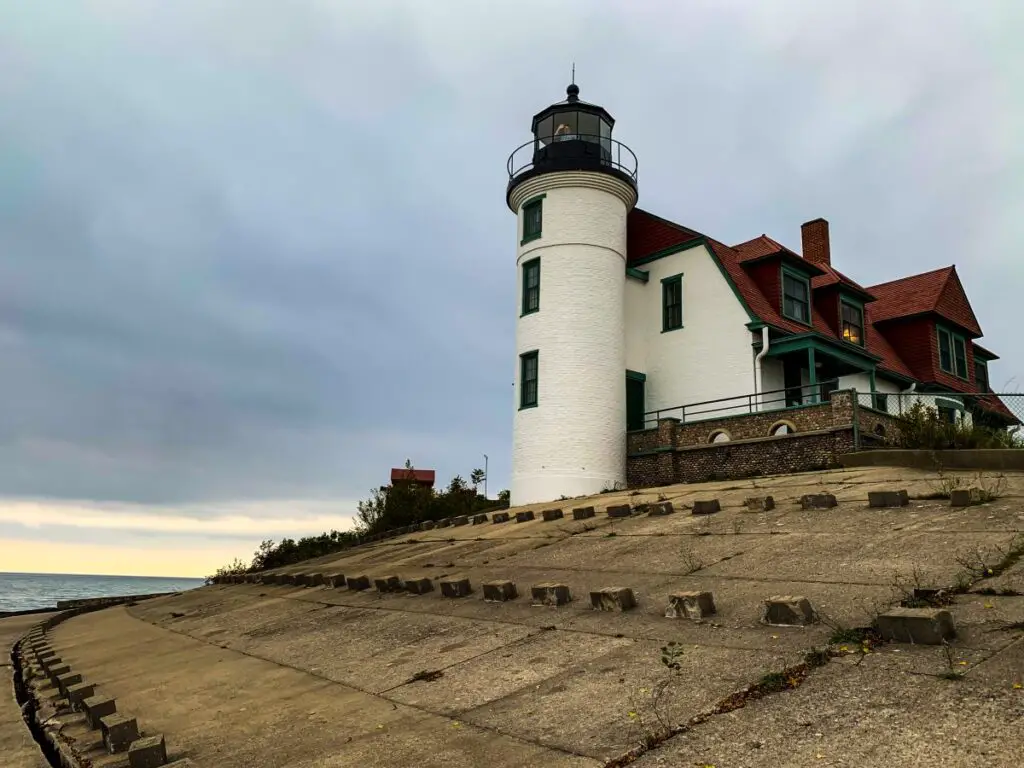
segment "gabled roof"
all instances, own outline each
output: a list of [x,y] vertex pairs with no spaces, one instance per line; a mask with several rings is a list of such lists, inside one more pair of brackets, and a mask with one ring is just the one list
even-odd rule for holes
[[702,237],[699,233],[656,216],[637,207],[629,212],[627,222],[627,260],[631,264],[665,250]]
[[981,336],[982,332],[964,291],[954,265],[873,286],[869,289],[877,298],[873,306],[875,313],[875,322],[883,322],[930,312],[934,312],[953,322],[977,336]]
[[873,293],[831,266],[827,264],[820,264],[818,265],[826,274],[812,279],[812,289],[823,288],[835,285],[846,288],[867,301],[874,301],[876,297]]

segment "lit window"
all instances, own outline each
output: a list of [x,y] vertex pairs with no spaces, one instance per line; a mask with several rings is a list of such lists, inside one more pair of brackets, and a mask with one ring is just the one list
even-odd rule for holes
[[540,278],[540,259],[536,258],[524,263],[522,269],[522,315],[528,314],[539,310]]
[[805,324],[810,324],[809,282],[806,278],[787,272],[783,272],[783,314],[789,318]]
[[663,331],[669,331],[683,327],[682,308],[682,274],[662,280],[663,302]]
[[842,338],[849,343],[860,345],[864,345],[863,312],[861,308],[852,304],[842,301],[841,306]]
[[535,407],[538,403],[538,351],[533,351],[520,355],[520,408]]

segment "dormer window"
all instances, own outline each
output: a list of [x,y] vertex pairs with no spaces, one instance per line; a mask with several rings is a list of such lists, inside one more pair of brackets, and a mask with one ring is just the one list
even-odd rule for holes
[[854,344],[864,346],[864,333],[863,308],[844,299],[841,302],[841,335],[844,341]]
[[798,273],[787,269],[783,269],[783,315],[788,318],[804,324],[810,325],[810,287],[808,278]]

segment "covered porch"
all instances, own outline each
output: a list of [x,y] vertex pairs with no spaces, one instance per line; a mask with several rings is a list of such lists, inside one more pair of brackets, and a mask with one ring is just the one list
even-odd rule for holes
[[[763,409],[787,408],[830,401],[832,391],[854,388],[863,393],[876,393],[875,372],[879,358],[858,347],[833,343],[815,334],[803,334],[783,337],[770,341],[768,350],[761,361],[761,390],[764,394],[762,404]],[[760,352],[761,344],[754,346]]]

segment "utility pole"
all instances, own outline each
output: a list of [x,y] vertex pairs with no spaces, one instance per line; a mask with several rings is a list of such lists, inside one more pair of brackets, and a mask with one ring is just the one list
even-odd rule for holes
[[487,454],[483,454],[485,459],[484,489],[484,493],[485,499],[489,498],[487,492],[488,470],[488,464],[489,460]]

